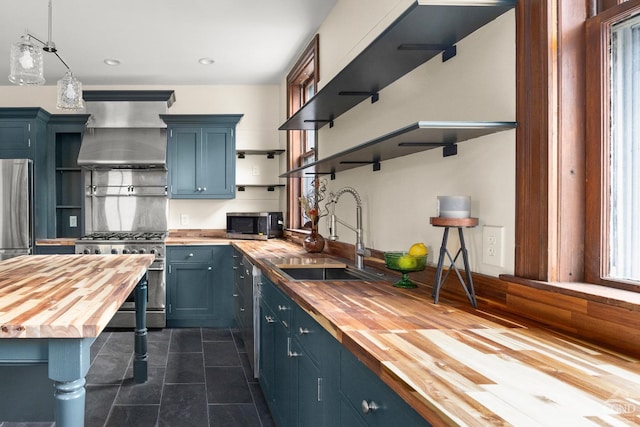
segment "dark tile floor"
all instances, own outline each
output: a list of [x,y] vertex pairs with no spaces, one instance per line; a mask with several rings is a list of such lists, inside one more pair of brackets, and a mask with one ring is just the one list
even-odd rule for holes
[[[87,377],[85,427],[161,426],[270,427],[274,425],[259,385],[251,374],[246,353],[242,341],[234,331],[228,329],[187,328],[149,331],[148,347],[149,359],[149,380],[143,384],[135,384],[132,379],[133,347],[133,332],[104,331],[91,347],[91,367]],[[34,426],[45,427],[51,423],[0,423],[0,427]]]

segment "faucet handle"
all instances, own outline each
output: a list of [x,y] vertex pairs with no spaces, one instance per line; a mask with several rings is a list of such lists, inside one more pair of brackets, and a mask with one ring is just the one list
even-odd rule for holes
[[366,248],[360,248],[356,250],[356,254],[368,257],[371,256],[371,252],[370,249]]

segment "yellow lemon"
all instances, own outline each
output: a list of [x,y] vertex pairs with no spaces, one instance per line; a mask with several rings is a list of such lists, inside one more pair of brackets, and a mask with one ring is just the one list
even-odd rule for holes
[[398,259],[397,264],[400,269],[413,269],[417,267],[417,261],[415,257],[410,255],[404,255]]
[[424,243],[420,242],[421,243],[415,243],[410,247],[409,252],[408,250],[409,255],[416,257],[422,257],[427,255],[428,251],[428,250]]

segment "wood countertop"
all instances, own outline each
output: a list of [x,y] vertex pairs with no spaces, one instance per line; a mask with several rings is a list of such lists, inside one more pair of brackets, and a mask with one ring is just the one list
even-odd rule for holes
[[143,276],[154,259],[154,255],[31,255],[16,257],[0,262],[0,338],[81,338],[98,336]]
[[336,282],[288,281],[260,259],[278,257],[327,257],[322,254],[306,254],[300,247],[281,240],[271,240],[267,242],[234,241],[233,245],[239,248],[266,272],[267,276],[434,426],[453,425],[478,426],[517,426],[640,425],[640,361],[609,351],[515,318],[473,309],[469,306],[446,300],[434,305],[430,287],[421,286],[412,290],[396,289],[388,282]]

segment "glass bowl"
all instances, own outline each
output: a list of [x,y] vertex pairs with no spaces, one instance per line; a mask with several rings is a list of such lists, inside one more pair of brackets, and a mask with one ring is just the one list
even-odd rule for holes
[[408,273],[418,271],[424,270],[426,266],[426,261],[427,255],[419,257],[410,255],[406,252],[384,252],[385,266],[390,269],[401,272],[403,275],[401,280],[394,284],[395,287],[408,288],[414,288],[418,286],[408,278]]

